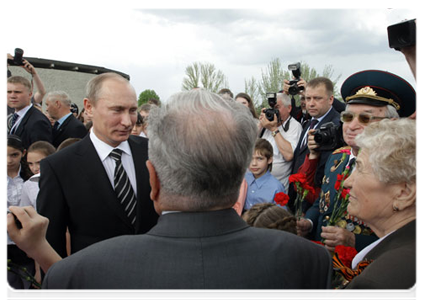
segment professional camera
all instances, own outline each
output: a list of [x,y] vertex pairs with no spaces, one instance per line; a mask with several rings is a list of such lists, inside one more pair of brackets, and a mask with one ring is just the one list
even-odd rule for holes
[[412,19],[407,21],[392,25],[387,27],[389,44],[389,47],[399,51],[402,48],[416,45],[416,19]]
[[332,122],[327,122],[329,123],[322,124],[321,127],[314,132],[314,140],[320,146],[315,151],[321,151],[334,150],[343,146],[344,146],[343,136],[342,129],[342,125],[337,126]]
[[19,48],[15,48],[15,50],[14,59],[7,59],[8,64],[11,65],[22,66],[23,64],[23,55],[24,51],[23,50]]
[[300,79],[301,73],[301,69],[300,71],[301,66],[300,62],[297,63],[288,65],[288,69],[291,70],[293,75],[295,79],[290,81],[289,82],[290,87],[289,87],[288,91],[290,95],[297,95],[301,90],[305,90],[303,86],[299,87],[297,84]]
[[274,116],[276,115],[278,123],[282,122],[281,121],[280,113],[279,110],[274,108],[277,102],[277,93],[266,93],[266,98],[267,96],[268,103],[271,108],[265,109],[264,112],[266,117],[269,121],[273,121],[274,120]]

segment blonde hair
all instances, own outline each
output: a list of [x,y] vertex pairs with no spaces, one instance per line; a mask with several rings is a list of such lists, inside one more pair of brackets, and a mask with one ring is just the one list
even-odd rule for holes
[[416,124],[415,120],[404,118],[401,119],[393,120],[386,119],[379,122],[375,122],[366,127],[362,133],[356,137],[356,142],[359,147],[369,155],[369,162],[374,173],[380,181],[386,184],[392,184],[405,182],[408,183],[416,183]]

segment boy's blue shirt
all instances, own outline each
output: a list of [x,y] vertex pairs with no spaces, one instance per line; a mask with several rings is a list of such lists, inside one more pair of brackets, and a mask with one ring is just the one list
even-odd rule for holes
[[254,176],[250,171],[247,171],[245,178],[247,182],[248,186],[247,194],[245,203],[244,208],[246,210],[250,209],[254,204],[266,202],[274,203],[274,198],[277,193],[281,192],[286,193],[285,189],[281,182],[278,180],[268,171],[262,176],[257,179]]

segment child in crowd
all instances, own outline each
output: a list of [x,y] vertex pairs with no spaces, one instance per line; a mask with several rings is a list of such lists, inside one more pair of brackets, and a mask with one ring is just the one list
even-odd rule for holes
[[296,224],[296,218],[288,211],[282,207],[276,204],[272,203],[259,203],[254,205],[247,211],[241,216],[250,226],[255,227],[263,228],[276,229],[286,231],[297,235]]
[[285,193],[285,189],[281,182],[276,179],[270,172],[272,167],[273,157],[273,147],[266,139],[258,139],[255,145],[254,153],[249,168],[245,176],[248,186],[247,195],[244,207],[244,211],[250,209],[254,204],[266,202],[270,203],[274,203],[274,198],[277,193],[281,192]]
[[[22,189],[25,181],[32,175],[26,163],[25,158],[26,151],[20,138],[14,135],[9,135],[7,139],[7,206],[21,206],[21,199]],[[28,281],[24,280],[19,274],[23,274],[21,268],[25,268],[29,274],[34,275],[35,273],[35,266],[34,261],[27,256],[23,251],[18,248],[12,240],[8,236],[8,252],[7,257],[9,266],[9,259],[14,266],[10,265],[11,270],[8,273],[8,281],[11,287],[18,289],[28,289],[32,284]]]
[[27,151],[27,162],[29,167],[31,171],[34,175],[26,181],[23,185],[21,202],[21,206],[32,206],[36,209],[36,199],[38,194],[39,188],[38,184],[40,175],[40,164],[41,160],[50,155],[56,152],[56,150],[54,146],[48,142],[44,141],[37,141],[30,145]]

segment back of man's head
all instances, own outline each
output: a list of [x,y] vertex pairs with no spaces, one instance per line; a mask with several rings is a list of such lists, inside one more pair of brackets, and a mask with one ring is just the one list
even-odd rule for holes
[[199,89],[183,92],[173,95],[170,100],[160,108],[154,108],[150,111],[149,122],[149,158],[156,170],[161,186],[160,194],[165,198],[166,206],[175,210],[194,211],[203,211],[232,207],[237,199],[241,183],[252,156],[254,146],[257,135],[257,126],[249,111],[245,109],[240,109],[236,102],[228,102],[218,95]]

